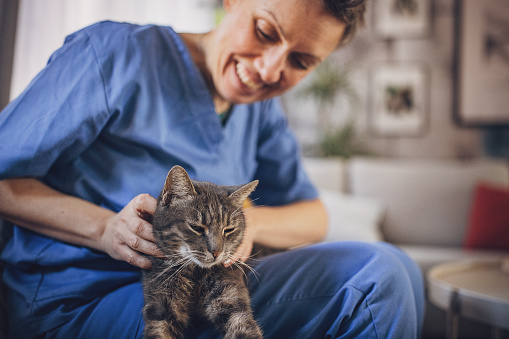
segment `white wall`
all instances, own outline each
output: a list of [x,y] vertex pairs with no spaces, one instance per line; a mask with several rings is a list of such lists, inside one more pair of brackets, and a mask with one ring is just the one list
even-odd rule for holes
[[50,0],[20,0],[20,4],[11,87],[11,99],[17,96],[28,84],[31,80],[45,65],[52,52],[59,48],[68,34],[95,22],[108,19],[143,24],[150,23],[166,25],[170,25],[178,31],[197,32],[209,31],[214,25],[214,15],[211,9],[216,0]]

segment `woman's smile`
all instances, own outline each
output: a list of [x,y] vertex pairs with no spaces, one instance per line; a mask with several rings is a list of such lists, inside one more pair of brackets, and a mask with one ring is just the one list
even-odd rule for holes
[[242,63],[237,61],[236,66],[236,73],[242,85],[244,85],[248,89],[252,91],[254,91],[258,90],[264,86],[263,82],[253,73]]

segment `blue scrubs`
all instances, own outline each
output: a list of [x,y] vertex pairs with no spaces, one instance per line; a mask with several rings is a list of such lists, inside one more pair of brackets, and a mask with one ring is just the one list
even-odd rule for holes
[[[253,197],[259,205],[276,205],[317,198],[317,192],[308,179],[299,160],[298,147],[277,99],[246,105],[236,105],[226,125],[221,126],[205,83],[180,37],[168,27],[134,25],[104,22],[89,27],[68,37],[63,47],[53,54],[47,65],[22,94],[0,114],[0,179],[16,177],[35,177],[59,191],[82,198],[117,212],[136,195],[146,192],[157,198],[169,169],[177,163],[187,169],[192,178],[228,185],[242,184],[257,178],[261,182]],[[319,245],[269,258],[257,264],[258,279],[251,277],[249,285],[256,315],[268,337],[309,338],[358,334],[385,337],[390,334],[417,335],[422,317],[422,282],[414,263],[390,245],[344,244]],[[141,315],[142,299],[140,270],[94,250],[68,244],[15,227],[13,237],[1,255],[7,266],[2,277],[8,289],[10,331],[12,338],[32,338],[43,334],[57,338],[133,338],[142,336],[143,322]],[[211,335],[212,330],[205,324],[194,324],[188,336]]]

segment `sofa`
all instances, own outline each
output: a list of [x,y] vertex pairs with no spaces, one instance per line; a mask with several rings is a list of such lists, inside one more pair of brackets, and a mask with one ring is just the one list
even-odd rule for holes
[[[336,158],[305,158],[305,166],[312,181],[316,184],[329,215],[329,232],[326,241],[354,240],[359,241],[387,241],[399,247],[417,262],[422,271],[424,280],[428,271],[434,266],[446,262],[465,259],[482,259],[501,258],[509,255],[505,250],[485,248],[466,248],[465,240],[468,235],[475,191],[477,186],[484,184],[505,188],[509,187],[509,165],[506,161],[491,159],[479,159],[466,161],[454,160],[425,160],[395,159],[372,157],[360,157],[347,160]],[[446,313],[428,302],[423,332],[423,338],[445,338]],[[464,319],[460,320],[460,338],[478,338],[490,336],[490,330],[487,326]]]

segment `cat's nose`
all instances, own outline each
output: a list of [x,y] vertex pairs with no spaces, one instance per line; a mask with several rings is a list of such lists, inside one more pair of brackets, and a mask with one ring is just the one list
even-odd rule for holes
[[212,254],[214,258],[217,258],[221,253],[221,251],[212,251]]

